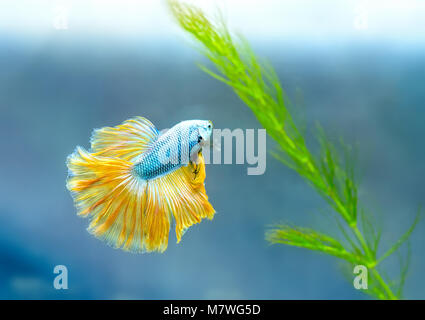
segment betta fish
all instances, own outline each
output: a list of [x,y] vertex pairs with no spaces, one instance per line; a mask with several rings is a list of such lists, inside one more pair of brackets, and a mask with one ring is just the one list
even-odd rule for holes
[[72,195],[79,216],[90,218],[88,231],[111,246],[128,251],[137,252],[165,251],[167,247],[170,227],[174,219],[177,244],[186,230],[204,218],[212,219],[215,211],[209,201],[203,184],[206,177],[204,160],[201,149],[208,144],[212,131],[211,121],[197,120],[182,121],[168,130],[158,131],[150,121],[140,116],[115,127],[106,127],[94,130],[91,139],[91,152],[79,147],[67,159],[69,174],[66,186]]

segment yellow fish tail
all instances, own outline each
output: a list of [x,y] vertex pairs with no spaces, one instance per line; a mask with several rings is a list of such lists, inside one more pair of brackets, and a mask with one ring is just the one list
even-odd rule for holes
[[132,172],[133,164],[123,159],[94,156],[78,146],[76,151],[68,157],[69,176],[66,187],[71,191],[79,215],[90,218],[89,232],[114,247],[137,252],[145,251],[145,243],[146,239],[142,223],[146,184],[143,180],[136,178]]
[[146,181],[137,176],[133,169],[134,164],[128,160],[117,158],[111,158],[89,153],[79,146],[74,153],[68,157],[69,176],[67,182],[67,188],[71,191],[79,215],[90,218],[89,232],[113,247],[135,252],[155,251],[162,252],[167,249],[169,234],[172,216],[175,220],[177,241],[180,242],[182,236],[187,228],[205,218],[213,219],[215,211],[209,202],[204,188],[205,166],[201,153],[197,165],[192,163],[169,174],[155,179]]

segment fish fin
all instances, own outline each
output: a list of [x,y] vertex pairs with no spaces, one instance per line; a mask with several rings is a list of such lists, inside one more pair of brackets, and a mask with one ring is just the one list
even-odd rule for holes
[[88,231],[111,246],[125,250],[135,252],[156,251],[163,252],[167,247],[171,220],[168,211],[161,211],[158,207],[158,195],[154,186],[148,186],[148,182],[137,177],[134,172],[132,163],[126,160],[115,158],[108,158],[91,154],[81,148],[77,147],[76,151],[68,157],[67,163],[70,173],[67,182],[67,187],[72,193],[79,216],[89,217],[90,221]]
[[[145,219],[149,220],[153,218],[155,213],[154,208],[163,215],[166,211],[174,216],[177,241],[179,243],[184,232],[192,225],[200,222],[204,218],[212,219],[215,213],[214,209],[208,200],[204,185],[205,176],[205,164],[201,152],[199,156],[198,164],[191,163],[168,174],[149,181],[147,186],[148,208]],[[153,228],[159,231],[160,228]]]
[[91,139],[91,150],[95,156],[114,157],[134,162],[137,157],[150,148],[159,135],[159,132],[151,122],[145,118],[141,117],[137,117],[126,121],[124,123],[115,127],[106,127],[94,130]]

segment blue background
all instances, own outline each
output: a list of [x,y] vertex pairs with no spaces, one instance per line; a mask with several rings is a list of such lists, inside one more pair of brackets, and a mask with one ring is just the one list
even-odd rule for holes
[[[180,244],[176,246],[174,231],[170,234],[169,249],[163,254],[132,254],[110,248],[86,232],[87,221],[76,216],[71,197],[65,187],[67,172],[65,160],[77,144],[88,148],[91,129],[118,124],[136,115],[147,117],[161,130],[185,119],[212,119],[216,128],[259,128],[256,119],[228,87],[205,74],[196,67],[195,62],[205,62],[178,30],[158,32],[152,25],[152,31],[110,34],[99,26],[95,31],[79,25],[77,19],[71,20],[69,30],[55,30],[47,23],[26,29],[14,19],[0,34],[0,135],[2,143],[0,162],[0,299],[203,299],[207,298],[244,299],[365,299],[342,274],[334,258],[292,247],[268,245],[264,239],[265,227],[276,222],[290,222],[338,235],[328,215],[329,209],[324,201],[298,176],[268,154],[266,173],[260,176],[247,176],[247,165],[208,165],[206,189],[217,213],[213,221],[206,221],[189,229]],[[424,202],[425,138],[425,56],[423,36],[410,36],[409,27],[400,35],[386,36],[382,34],[336,35],[320,28],[320,21],[303,28],[303,37],[277,33],[258,36],[248,14],[238,19],[250,26],[245,33],[259,56],[267,58],[274,66],[289,96],[304,115],[309,133],[318,120],[331,136],[359,145],[360,196],[364,207],[375,213],[384,229],[382,251],[409,227],[420,204]],[[412,238],[412,263],[406,286],[406,298],[425,298],[424,224],[420,223]],[[66,265],[69,273],[69,289],[60,291],[53,289],[53,267],[60,264]],[[27,11],[11,4],[8,9],[23,21]],[[391,271],[397,271],[398,259],[390,259],[387,265]],[[156,14],[173,22],[163,5]],[[268,6],[276,11],[280,8],[278,3],[268,1]],[[268,151],[273,149],[273,142],[268,138]],[[77,17],[80,8],[72,13]]]

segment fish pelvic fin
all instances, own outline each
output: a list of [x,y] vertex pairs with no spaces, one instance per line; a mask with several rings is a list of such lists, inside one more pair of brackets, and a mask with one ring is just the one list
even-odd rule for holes
[[106,127],[94,130],[91,139],[91,151],[95,156],[114,157],[134,162],[139,156],[151,147],[159,135],[159,131],[155,127],[148,119],[141,117],[137,117],[132,119],[127,120],[123,123],[115,127]]
[[[180,168],[167,175],[149,181],[147,186],[148,208],[146,215],[146,220],[152,220],[155,213],[154,208],[162,215],[172,214],[175,221],[175,230],[178,244],[180,242],[183,235],[188,228],[194,224],[199,223],[203,218],[213,219],[215,213],[214,209],[208,200],[204,185],[205,176],[205,164],[201,153],[198,158],[198,164],[190,163],[189,165]],[[152,228],[155,230],[160,230],[160,228]]]
[[155,190],[147,186],[148,182],[137,177],[134,172],[132,163],[126,160],[115,158],[108,158],[94,155],[77,146],[76,151],[68,157],[69,176],[67,182],[67,188],[71,191],[79,215],[90,219],[88,231],[114,248],[120,248],[127,251],[135,252],[166,251],[170,227],[170,215],[166,212],[162,212],[156,203],[154,192],[147,190]]

